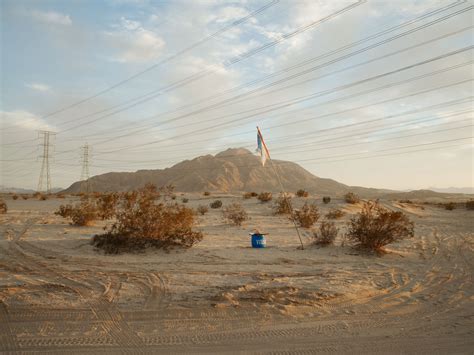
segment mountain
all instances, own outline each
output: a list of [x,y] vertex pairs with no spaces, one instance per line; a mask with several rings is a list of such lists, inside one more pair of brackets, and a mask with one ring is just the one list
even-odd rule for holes
[[[278,192],[282,190],[277,176],[269,162],[263,168],[259,158],[246,149],[238,148],[224,151],[215,155],[207,155],[183,161],[169,168],[153,170],[141,170],[134,172],[112,172],[92,177],[88,181],[92,190],[101,192],[110,191],[126,191],[135,189],[143,186],[147,183],[152,183],[158,186],[162,186],[171,184],[176,187],[176,191],[187,192],[220,191],[218,192],[267,191]],[[330,179],[315,176],[294,162],[274,160],[274,164],[285,190],[293,192],[301,188],[316,194],[327,194],[333,196],[342,195],[350,190],[364,197],[374,197],[383,193],[390,193],[396,191],[349,186]],[[74,183],[63,192],[70,193],[79,193],[86,182],[81,181]]]
[[[10,187],[6,187],[2,185],[0,185],[0,192],[3,193],[10,193],[27,194],[31,194],[36,192],[36,190],[20,188]],[[52,188],[51,191],[51,193],[56,193],[64,189],[62,188]]]
[[474,187],[454,187],[442,188],[430,187],[429,190],[442,193],[451,193],[470,194],[474,194]]

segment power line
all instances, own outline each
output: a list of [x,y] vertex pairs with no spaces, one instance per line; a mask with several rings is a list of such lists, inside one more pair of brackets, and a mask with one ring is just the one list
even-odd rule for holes
[[41,172],[40,173],[38,185],[38,191],[43,191],[43,181],[46,176],[46,192],[49,194],[51,191],[51,187],[50,164],[50,152],[51,144],[50,137],[56,134],[50,131],[44,131],[42,130],[37,132],[40,134],[38,135],[43,137],[43,141],[41,145],[43,148],[43,154],[39,157],[43,159],[42,160]]

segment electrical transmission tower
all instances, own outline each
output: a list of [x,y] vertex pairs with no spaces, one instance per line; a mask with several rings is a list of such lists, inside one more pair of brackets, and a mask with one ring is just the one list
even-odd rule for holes
[[81,174],[80,181],[85,181],[85,187],[83,183],[82,185],[81,183],[81,190],[83,190],[84,186],[86,191],[81,191],[84,192],[89,193],[90,191],[90,185],[89,176],[90,178],[89,169],[89,160],[91,151],[91,147],[86,143],[85,145],[81,147],[81,159],[82,169]]
[[46,192],[49,193],[51,192],[51,185],[50,162],[50,156],[52,148],[50,137],[56,134],[54,132],[41,130],[38,131],[38,135],[43,138],[41,144],[39,145],[43,147],[43,153],[38,157],[42,158],[42,163],[41,170],[39,178],[38,187],[38,191],[44,191],[43,184],[44,180],[46,180]]

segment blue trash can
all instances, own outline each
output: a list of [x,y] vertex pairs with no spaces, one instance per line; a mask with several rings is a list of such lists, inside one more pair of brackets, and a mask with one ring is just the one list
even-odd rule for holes
[[251,243],[253,248],[265,248],[266,246],[266,242],[265,238],[263,234],[251,234]]

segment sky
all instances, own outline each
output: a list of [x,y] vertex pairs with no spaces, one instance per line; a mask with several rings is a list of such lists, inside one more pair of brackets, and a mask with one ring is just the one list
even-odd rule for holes
[[256,147],[256,126],[260,127],[273,159],[295,161],[315,175],[336,180],[349,185],[396,189],[417,189],[429,187],[473,187],[473,23],[473,1],[329,1],[270,0],[258,1],[60,0],[1,0],[0,186],[37,189],[42,164],[43,140],[39,130],[51,131],[50,163],[52,187],[66,187],[81,178],[84,146],[89,146],[90,176],[113,171],[131,171],[169,167],[183,160],[206,154],[215,154],[232,147],[244,147],[253,152]]

